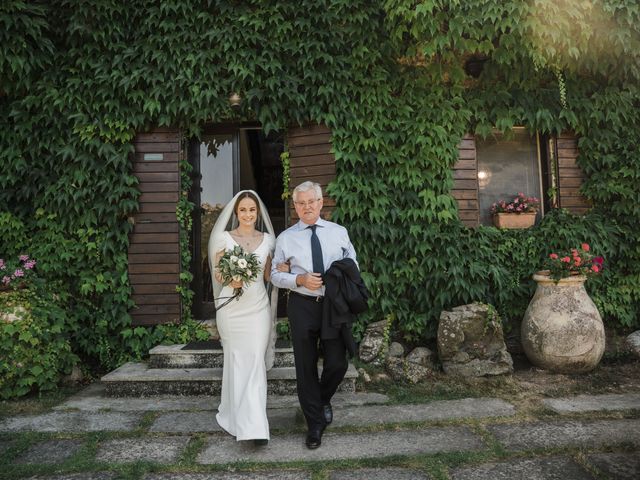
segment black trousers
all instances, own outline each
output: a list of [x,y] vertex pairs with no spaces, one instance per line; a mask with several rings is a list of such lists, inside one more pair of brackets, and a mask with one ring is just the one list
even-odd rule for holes
[[[288,303],[288,316],[294,351],[298,398],[307,423],[308,428],[324,427],[325,423],[322,406],[329,403],[344,377],[348,367],[348,362],[346,356],[346,349],[342,338],[320,340],[320,333],[322,321],[323,304],[318,302],[295,295],[290,295]],[[319,344],[321,344],[323,355],[323,363],[322,376],[318,375]]]

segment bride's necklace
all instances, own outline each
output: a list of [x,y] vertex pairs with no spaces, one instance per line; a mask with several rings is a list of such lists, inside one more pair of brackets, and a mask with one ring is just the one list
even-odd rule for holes
[[247,250],[255,243],[255,241],[258,237],[255,231],[249,235],[240,235],[237,230],[233,233],[234,240]]

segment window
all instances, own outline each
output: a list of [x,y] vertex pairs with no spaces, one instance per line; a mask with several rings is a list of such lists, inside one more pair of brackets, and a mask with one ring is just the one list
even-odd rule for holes
[[[478,191],[480,224],[487,225],[492,225],[490,210],[492,204],[501,199],[510,200],[519,192],[542,199],[543,188],[542,183],[540,146],[538,134],[531,136],[529,131],[522,127],[515,127],[512,133],[508,136],[497,132],[485,139],[476,138],[476,150],[478,174]],[[542,206],[539,215],[544,212]]]

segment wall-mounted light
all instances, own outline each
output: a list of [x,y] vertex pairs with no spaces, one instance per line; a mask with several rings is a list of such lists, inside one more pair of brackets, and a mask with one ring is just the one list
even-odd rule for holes
[[229,96],[228,102],[229,100],[229,105],[234,109],[239,109],[242,101],[241,97],[238,93],[234,92]]
[[479,170],[477,174],[478,181],[478,185],[480,189],[484,189],[491,181],[492,173],[489,171],[483,170]]

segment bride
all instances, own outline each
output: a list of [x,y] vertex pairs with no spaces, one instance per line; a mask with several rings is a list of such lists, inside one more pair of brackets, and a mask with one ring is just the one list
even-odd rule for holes
[[[275,324],[277,301],[277,289],[270,284],[271,260],[275,245],[275,234],[265,207],[255,191],[243,190],[236,194],[221,212],[210,236],[208,247],[214,294],[217,308],[216,321],[223,348],[224,357],[221,399],[216,418],[219,425],[238,440],[254,440],[255,445],[266,445],[270,437],[266,411],[267,389],[266,371],[273,366],[276,334]],[[233,281],[225,286],[217,265],[224,252],[239,245],[244,251],[257,255],[262,271],[262,277],[252,282]],[[220,308],[226,297],[232,297],[234,288],[243,288],[243,294]],[[278,265],[279,270],[288,271],[288,265]]]

